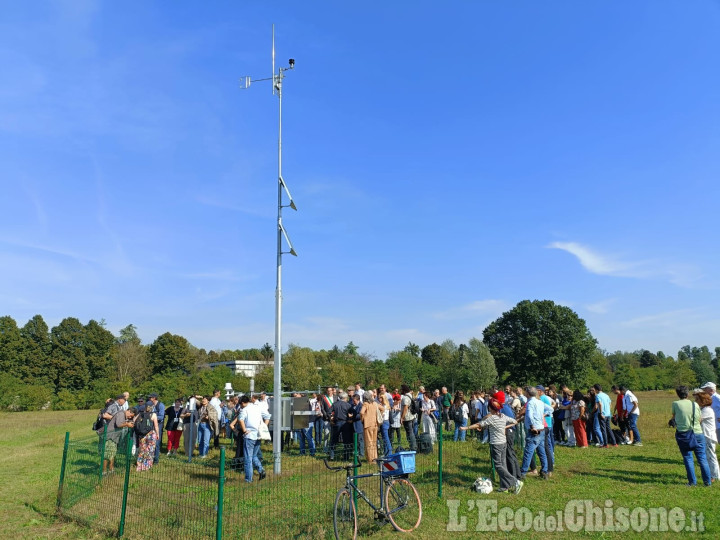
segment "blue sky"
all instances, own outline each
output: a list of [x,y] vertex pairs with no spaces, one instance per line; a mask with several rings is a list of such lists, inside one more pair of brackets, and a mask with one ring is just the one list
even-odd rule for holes
[[277,147],[277,103],[268,81],[240,90],[241,76],[270,77],[271,24],[276,24],[277,62],[295,57],[296,69],[285,78],[283,104],[283,174],[300,211],[285,210],[284,223],[300,256],[283,258],[283,342],[323,349],[353,341],[362,351],[380,358],[412,341],[422,346],[449,338],[458,343],[480,336],[486,325],[523,299],[550,299],[576,310],[605,350],[663,350],[673,356],[683,344],[720,346],[720,280],[717,273],[720,206],[719,1],[558,2],[227,2],[6,2],[0,24],[0,310],[22,324],[39,312],[52,327],[65,317],[104,319],[112,332],[132,322],[146,343],[169,330],[206,349],[258,347],[274,340]]

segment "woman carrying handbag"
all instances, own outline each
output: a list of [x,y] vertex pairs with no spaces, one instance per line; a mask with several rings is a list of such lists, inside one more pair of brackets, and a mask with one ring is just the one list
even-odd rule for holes
[[688,399],[689,391],[686,386],[680,386],[675,389],[679,400],[672,403],[672,416],[675,421],[676,427],[675,437],[685,466],[688,481],[687,486],[692,487],[697,485],[693,455],[694,453],[700,467],[703,481],[706,486],[711,486],[711,476],[705,452],[705,443],[700,420],[702,415],[699,405]]

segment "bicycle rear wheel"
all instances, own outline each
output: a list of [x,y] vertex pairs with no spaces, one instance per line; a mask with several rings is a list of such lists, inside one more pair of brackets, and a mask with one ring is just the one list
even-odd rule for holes
[[333,513],[333,523],[336,540],[343,540],[348,539],[355,540],[357,535],[357,516],[353,499],[352,494],[348,488],[341,488],[338,492],[336,496]]
[[388,517],[394,528],[401,532],[410,532],[419,526],[422,516],[422,507],[420,498],[414,485],[408,480],[404,478],[395,478],[388,482],[385,493],[385,509]]

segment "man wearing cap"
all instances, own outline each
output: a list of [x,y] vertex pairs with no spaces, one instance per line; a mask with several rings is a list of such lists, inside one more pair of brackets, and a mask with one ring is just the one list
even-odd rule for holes
[[720,396],[716,391],[716,384],[712,382],[707,382],[701,386],[701,389],[711,396],[712,400],[712,408],[715,414],[716,422],[715,427],[719,442],[720,440]]
[[165,415],[165,407],[163,403],[158,401],[158,393],[152,393],[148,396],[149,402],[153,407],[153,411],[157,417],[159,431],[159,435],[157,443],[155,447],[155,451],[153,463],[157,464],[159,460],[163,434],[163,427]]
[[536,450],[540,460],[541,466],[540,478],[544,479],[548,479],[548,460],[545,449],[545,429],[544,416],[553,412],[552,408],[544,403],[537,397],[538,393],[537,388],[529,387],[526,391],[528,399],[526,406],[525,420],[524,421],[527,433],[526,441],[521,469],[521,477],[524,478],[528,471],[531,459]]

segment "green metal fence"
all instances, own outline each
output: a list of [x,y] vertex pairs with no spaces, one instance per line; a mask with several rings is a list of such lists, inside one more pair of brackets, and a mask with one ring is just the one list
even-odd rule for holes
[[[246,483],[243,465],[234,458],[235,449],[227,445],[207,459],[186,459],[181,450],[177,457],[168,457],[163,453],[159,463],[144,471],[136,471],[136,458],[132,453],[133,439],[125,430],[72,440],[66,435],[57,500],[59,515],[85,524],[108,535],[136,538],[180,537],[185,538],[329,538],[332,530],[332,501],[343,478],[325,468],[322,459],[329,457],[327,449],[318,448],[314,456],[300,454],[297,444],[284,448],[282,474],[274,475],[271,444],[263,442],[264,464],[267,477],[260,482],[256,471],[252,483]],[[453,433],[445,431],[438,425],[436,442],[429,453],[416,455],[416,471],[411,478],[425,502],[442,496],[445,487],[468,489],[477,476],[493,474],[488,449],[469,433],[466,442],[453,442]],[[361,472],[370,472],[373,465],[366,463],[358,447],[353,445],[347,448],[349,455],[356,453],[362,460]],[[371,494],[377,489],[371,478],[361,488]],[[378,456],[385,453],[382,436],[378,436]],[[403,431],[400,445],[407,450],[408,445]],[[343,459],[343,446],[335,451],[336,458]],[[360,518],[368,509],[364,504],[358,507]],[[521,452],[524,435],[515,438]],[[114,472],[108,472],[110,456],[114,463]],[[108,467],[103,475],[103,460]]]

